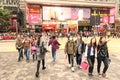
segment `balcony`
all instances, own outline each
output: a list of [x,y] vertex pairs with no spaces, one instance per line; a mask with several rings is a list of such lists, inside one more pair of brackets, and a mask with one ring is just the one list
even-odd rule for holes
[[26,2],[33,4],[38,4],[49,5],[62,6],[81,6],[84,7],[82,6],[89,7],[115,7],[115,0],[35,0],[37,1],[33,0],[26,0]]

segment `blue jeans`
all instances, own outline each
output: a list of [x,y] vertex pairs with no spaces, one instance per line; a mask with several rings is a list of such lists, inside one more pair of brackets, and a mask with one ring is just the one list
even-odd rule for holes
[[52,54],[53,62],[55,62],[56,58],[56,51],[53,51],[52,49]]
[[82,54],[76,54],[76,61],[77,65],[80,65],[82,60]]
[[100,70],[102,62],[103,62],[104,66],[103,73],[107,73],[106,72],[109,66],[108,64],[108,60],[107,57],[98,56],[97,59],[98,64],[97,67],[97,72],[100,73]]
[[26,60],[29,60],[30,56],[30,48],[25,48],[24,51],[25,57],[26,55]]

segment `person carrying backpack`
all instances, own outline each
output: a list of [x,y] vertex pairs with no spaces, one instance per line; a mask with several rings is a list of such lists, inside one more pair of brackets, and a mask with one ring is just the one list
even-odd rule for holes
[[39,74],[40,64],[42,60],[42,70],[45,70],[46,69],[45,64],[45,55],[47,51],[48,53],[48,51],[45,46],[47,45],[45,45],[46,43],[44,41],[45,38],[44,35],[40,35],[37,42],[38,46],[38,51],[39,53],[37,57],[38,61],[37,62],[37,70],[35,76],[38,77],[39,77]]

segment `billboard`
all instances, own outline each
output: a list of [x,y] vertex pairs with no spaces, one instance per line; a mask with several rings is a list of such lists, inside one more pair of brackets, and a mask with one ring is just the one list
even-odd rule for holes
[[109,23],[115,23],[115,16],[110,16],[110,20]]
[[109,21],[109,17],[108,16],[104,16],[103,18],[103,22],[107,24]]
[[64,7],[53,7],[49,6],[51,7],[47,6],[43,6],[43,20],[81,20],[81,21],[85,20],[89,20],[90,18],[90,9],[88,8],[78,8]]
[[111,8],[110,11],[110,15],[113,15],[111,16],[115,15],[115,8]]
[[40,24],[41,22],[41,15],[39,14],[29,14],[28,18],[29,17],[28,19],[29,23],[30,24]]
[[44,6],[43,9],[43,20],[70,20],[71,16],[71,8],[67,7],[50,7]]
[[26,17],[27,23],[32,24],[40,25],[41,23],[41,8],[37,6],[32,7],[32,6],[27,3],[26,4]]
[[74,20],[78,20],[83,21],[90,20],[90,9],[88,8],[71,8],[71,19]]

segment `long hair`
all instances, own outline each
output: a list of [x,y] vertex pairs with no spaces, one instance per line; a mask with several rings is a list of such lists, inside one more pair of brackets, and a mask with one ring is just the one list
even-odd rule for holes
[[[95,37],[91,38],[89,46],[92,46],[96,47],[97,45],[97,41]],[[93,44],[92,41],[94,38],[95,40],[95,42]]]
[[[104,36],[100,37],[98,44],[99,45],[101,45],[103,43],[102,40],[104,37],[102,37]],[[108,48],[107,44],[105,47],[106,48]]]
[[17,35],[17,40],[21,40],[22,39],[20,34]]
[[104,37],[102,37],[104,36],[100,37],[98,44],[99,45],[103,43],[102,40]]

